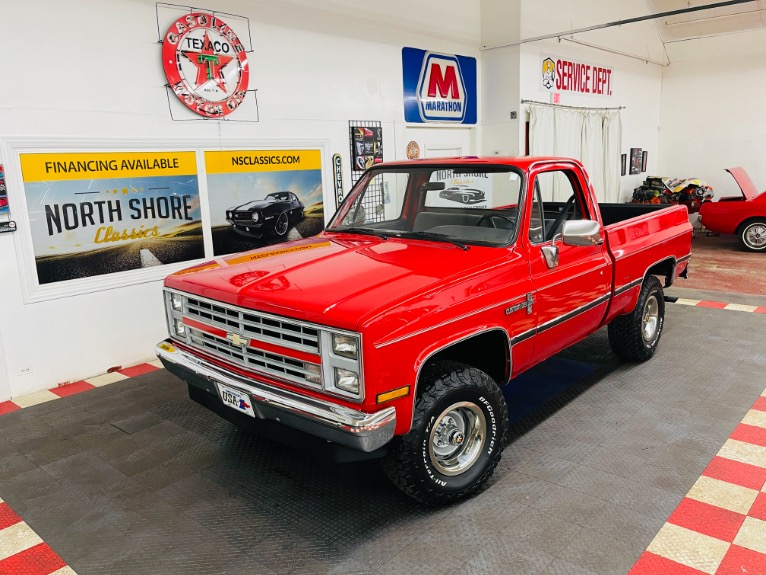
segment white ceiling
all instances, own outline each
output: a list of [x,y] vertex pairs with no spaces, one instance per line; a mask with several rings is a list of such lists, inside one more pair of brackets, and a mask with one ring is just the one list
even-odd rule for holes
[[[766,28],[766,0],[759,0],[725,7],[698,11],[670,17],[658,18],[655,22],[662,41],[666,43],[681,41],[694,38],[705,37],[742,32],[750,30]],[[658,13],[715,3],[716,0],[647,0],[651,13]]]

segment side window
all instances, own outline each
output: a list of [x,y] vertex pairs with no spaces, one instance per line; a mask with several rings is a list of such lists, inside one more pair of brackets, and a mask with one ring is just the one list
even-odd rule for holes
[[587,212],[584,208],[583,199],[572,184],[575,175],[570,172],[558,170],[539,173],[536,177],[534,184],[529,236],[532,243],[541,243],[550,241],[559,233],[565,221],[576,219],[588,219]]

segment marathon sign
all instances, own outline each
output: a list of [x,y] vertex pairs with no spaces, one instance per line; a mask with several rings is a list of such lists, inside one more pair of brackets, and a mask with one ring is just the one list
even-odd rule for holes
[[590,95],[612,97],[614,77],[612,68],[566,59],[551,55],[541,54],[540,77],[542,90],[550,92],[571,92]]
[[464,56],[440,53],[405,47],[402,52],[405,121],[416,123],[446,123],[475,124],[477,120],[477,86],[476,59]]

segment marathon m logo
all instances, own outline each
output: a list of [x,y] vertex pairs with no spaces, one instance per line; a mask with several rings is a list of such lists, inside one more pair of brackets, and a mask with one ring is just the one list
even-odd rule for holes
[[413,48],[403,48],[402,52],[405,118],[405,122],[426,123],[434,122],[449,123],[476,124],[477,118],[476,59],[458,55],[430,52]]
[[462,122],[465,115],[465,88],[457,57],[434,53],[428,53],[423,61],[417,93],[420,110],[420,114],[424,121],[437,121]]

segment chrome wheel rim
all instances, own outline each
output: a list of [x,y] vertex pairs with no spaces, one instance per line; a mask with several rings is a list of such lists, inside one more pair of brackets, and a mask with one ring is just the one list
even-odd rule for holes
[[761,249],[766,247],[766,224],[758,223],[748,226],[745,231],[745,239],[748,245],[755,249]]
[[482,451],[486,438],[486,419],[483,412],[476,404],[469,402],[459,402],[451,405],[442,411],[436,419],[431,431],[429,439],[429,452],[430,460],[436,470],[443,475],[454,476],[466,471],[476,462]]
[[644,307],[642,321],[642,329],[643,339],[647,342],[651,342],[656,335],[659,323],[659,305],[656,296],[651,296],[646,303]]
[[278,235],[283,235],[286,233],[288,225],[288,219],[285,213],[281,213],[275,225],[275,230]]

